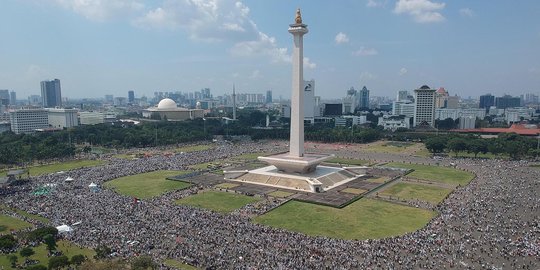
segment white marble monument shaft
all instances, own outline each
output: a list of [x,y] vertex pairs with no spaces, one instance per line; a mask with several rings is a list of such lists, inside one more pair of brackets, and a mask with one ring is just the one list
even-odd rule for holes
[[293,157],[304,157],[304,115],[303,70],[303,35],[308,32],[307,25],[301,24],[294,24],[290,26],[289,31],[293,36],[294,43],[292,57],[292,85],[291,108],[290,144],[289,155]]

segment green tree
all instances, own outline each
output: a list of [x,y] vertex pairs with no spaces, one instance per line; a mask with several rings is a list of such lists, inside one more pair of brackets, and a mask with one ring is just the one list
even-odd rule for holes
[[467,142],[467,151],[470,153],[474,153],[475,157],[476,158],[479,153],[487,153],[488,149],[488,146],[485,140],[480,138],[476,139],[473,139]]
[[15,268],[17,264],[18,260],[18,259],[17,255],[13,254],[8,256],[8,259],[10,263],[12,268]]
[[432,137],[425,140],[425,147],[432,153],[439,153],[443,152],[446,147],[447,138],[442,136],[438,136],[436,137]]
[[457,158],[458,153],[466,150],[467,148],[467,143],[465,139],[464,138],[456,137],[457,138],[453,138],[448,141],[447,146],[449,150],[455,153],[455,154]]
[[30,241],[42,241],[46,235],[50,235],[49,234],[55,237],[58,235],[58,231],[55,227],[47,226],[49,227],[44,227],[38,228],[32,231],[28,234],[27,239]]
[[104,245],[101,245],[97,247],[96,246],[95,251],[96,255],[95,256],[96,259],[103,259],[108,257],[112,252],[112,251],[109,247]]
[[86,259],[87,258],[83,255],[80,254],[72,256],[71,260],[71,264],[77,265],[81,265]]
[[35,254],[34,250],[30,247],[25,247],[21,249],[19,253],[21,256],[26,258],[26,259],[31,256]]
[[141,256],[133,260],[132,265],[132,269],[135,270],[150,270],[157,269],[158,265],[154,262],[150,256]]
[[46,245],[48,250],[51,251],[56,250],[57,244],[56,245],[56,240],[54,236],[50,234],[44,236],[43,240]]
[[63,255],[62,256],[50,257],[48,265],[49,269],[59,269],[65,267],[69,265],[69,261],[67,256]]
[[0,249],[3,250],[10,250],[14,248],[16,246],[17,242],[13,235],[2,235],[4,236],[0,236]]

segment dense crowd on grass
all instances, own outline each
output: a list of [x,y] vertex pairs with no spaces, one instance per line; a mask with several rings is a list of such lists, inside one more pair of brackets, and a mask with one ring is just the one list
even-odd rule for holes
[[[95,192],[90,191],[87,186],[91,181],[101,186],[106,181],[123,176],[158,170],[185,170],[189,165],[223,159],[249,152],[263,152],[274,149],[274,144],[245,142],[240,145],[226,144],[204,151],[132,160],[111,159],[107,165],[70,171],[68,175],[76,180],[72,183],[64,183],[65,175],[52,174],[34,177],[29,185],[14,187],[12,191],[1,199],[2,203],[34,213],[39,213],[50,219],[53,225],[81,223],[64,237],[85,247],[108,246],[111,250],[111,256],[122,257],[150,255],[158,262],[170,257],[202,268],[223,269],[229,268],[250,269],[256,268],[309,269],[329,268],[334,269],[404,269],[487,268],[538,269],[540,265],[540,227],[539,213],[540,171],[527,166],[527,162],[517,161],[457,159],[442,159],[441,164],[453,164],[458,168],[474,172],[477,176],[469,185],[461,186],[436,208],[440,214],[421,229],[405,235],[383,239],[360,241],[315,237],[252,223],[248,215],[236,214],[224,215],[207,210],[174,204],[175,200],[198,193],[203,185],[171,192],[148,200],[138,201],[106,189]],[[334,153],[383,161],[400,161],[433,162],[433,160],[378,153],[358,154],[346,149],[336,149]],[[57,184],[56,191],[47,196],[31,196],[31,190],[48,183]]]

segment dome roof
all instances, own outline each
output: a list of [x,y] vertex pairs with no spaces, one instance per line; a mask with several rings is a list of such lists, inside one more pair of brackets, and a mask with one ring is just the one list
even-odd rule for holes
[[171,109],[175,109],[177,108],[177,104],[172,99],[166,98],[160,101],[157,107],[157,109],[162,110]]
[[431,88],[429,86],[425,85],[424,85],[419,88],[422,90],[428,90]]

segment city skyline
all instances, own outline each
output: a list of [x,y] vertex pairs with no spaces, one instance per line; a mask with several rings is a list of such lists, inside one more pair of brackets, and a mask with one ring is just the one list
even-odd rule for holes
[[425,84],[433,88],[444,87],[453,95],[474,96],[490,93],[497,96],[540,92],[540,55],[536,48],[540,47],[540,3],[535,1],[483,3],[465,1],[393,0],[342,1],[339,6],[329,1],[174,1],[70,1],[66,0],[24,1],[6,0],[1,11],[2,23],[0,33],[7,41],[0,48],[0,89],[14,90],[19,98],[40,94],[40,81],[58,78],[62,81],[62,95],[69,98],[102,97],[106,94],[126,97],[129,90],[135,91],[136,97],[149,96],[156,91],[192,92],[209,87],[214,95],[231,94],[233,81],[238,92],[265,92],[272,89],[274,98],[290,99],[290,58],[292,46],[286,29],[297,7],[301,8],[305,24],[316,30],[307,36],[304,63],[306,79],[316,79],[317,94],[325,98],[341,98],[351,86],[361,89],[365,84],[373,96],[394,97],[399,90],[411,91]]

